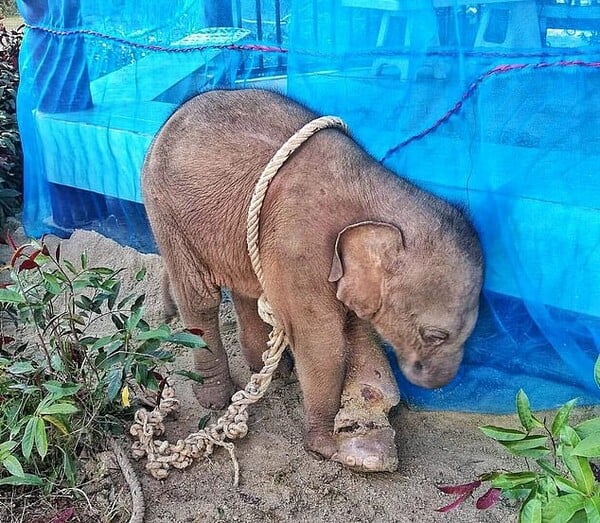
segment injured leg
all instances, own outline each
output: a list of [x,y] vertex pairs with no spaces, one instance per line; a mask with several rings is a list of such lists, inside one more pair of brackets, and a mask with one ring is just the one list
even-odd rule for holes
[[340,409],[335,418],[334,435],[338,449],[332,459],[351,469],[368,472],[393,471],[397,469],[398,463],[397,451],[394,440],[395,432],[389,422],[388,416],[390,409],[398,403],[400,399],[397,384],[383,350],[378,344],[365,324],[358,320],[349,327],[349,339],[351,354],[342,396]]

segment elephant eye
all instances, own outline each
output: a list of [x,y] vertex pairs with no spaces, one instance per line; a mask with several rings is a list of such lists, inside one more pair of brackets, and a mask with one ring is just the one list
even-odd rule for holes
[[427,326],[429,327],[422,327],[419,329],[421,337],[426,344],[431,346],[435,346],[439,345],[448,339],[449,335],[449,332],[441,328],[433,327]]

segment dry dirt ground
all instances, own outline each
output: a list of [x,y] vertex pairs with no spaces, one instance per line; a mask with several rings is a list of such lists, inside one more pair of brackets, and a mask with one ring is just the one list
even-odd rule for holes
[[[336,463],[316,460],[302,449],[302,394],[293,378],[275,380],[263,400],[250,409],[249,434],[235,444],[241,471],[240,487],[232,488],[232,467],[228,454],[220,449],[209,459],[196,463],[186,470],[172,472],[166,480],[160,482],[146,475],[142,461],[134,464],[146,495],[146,522],[335,522],[498,522],[517,521],[515,505],[506,500],[486,511],[476,511],[472,500],[458,511],[442,515],[434,510],[453,499],[438,492],[435,485],[463,483],[475,479],[478,474],[497,469],[523,467],[523,462],[507,457],[499,446],[482,435],[476,427],[490,423],[516,426],[515,417],[499,417],[447,412],[414,412],[401,405],[392,414],[400,465],[396,473],[364,474],[348,471]],[[147,295],[145,316],[150,323],[160,323],[162,307],[158,294],[161,263],[159,256],[141,254],[134,250],[123,247],[93,232],[76,231],[70,239],[62,242],[62,258],[77,260],[84,249],[88,254],[92,266],[128,267],[130,275],[143,265],[148,268],[148,276],[135,291]],[[103,470],[96,480],[96,487],[87,490],[90,506],[85,514],[75,514],[68,520],[56,518],[60,511],[43,501],[45,516],[39,518],[39,511],[10,515],[10,521],[40,521],[56,523],[66,521],[127,521],[128,498],[117,469],[105,452],[99,465],[90,460],[86,466]],[[167,433],[169,440],[175,440],[197,430],[198,420],[207,412],[197,404],[188,381],[176,382],[177,394],[181,401],[179,417],[168,423]],[[223,332],[231,363],[233,376],[242,385],[251,375],[241,356],[236,335],[235,317],[227,303],[222,310]],[[180,368],[190,368],[190,357],[184,354],[176,365]]]

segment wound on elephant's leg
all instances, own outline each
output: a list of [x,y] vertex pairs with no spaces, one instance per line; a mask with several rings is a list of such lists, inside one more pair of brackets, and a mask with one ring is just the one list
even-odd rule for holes
[[370,339],[355,335],[353,339],[355,346],[344,385],[340,409],[335,417],[334,434],[338,449],[332,459],[352,469],[368,472],[393,471],[397,469],[398,463],[397,450],[395,444],[395,432],[389,422],[388,416],[390,409],[398,403],[400,398],[396,382],[384,354]]

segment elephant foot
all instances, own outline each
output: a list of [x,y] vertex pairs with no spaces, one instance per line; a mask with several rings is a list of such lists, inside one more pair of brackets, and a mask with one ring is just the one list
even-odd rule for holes
[[390,426],[384,427],[357,425],[341,428],[334,436],[337,446],[337,451],[332,455],[331,459],[352,470],[363,472],[394,472],[398,466],[398,457],[394,439],[396,433]]
[[210,381],[204,381],[202,384],[198,383],[193,383],[192,388],[195,395],[198,401],[202,407],[213,410],[219,410],[223,409],[229,405],[231,397],[235,392],[234,384],[231,379],[224,379],[226,380]]
[[364,472],[394,472],[398,466],[398,459],[395,441],[395,432],[388,421],[388,414],[392,406],[398,403],[399,397],[397,387],[391,375],[367,367],[355,374],[346,382],[340,409],[337,414],[334,423],[334,438],[338,449],[331,459],[353,470]]
[[337,447],[336,442],[330,433],[324,433],[312,431],[305,434],[304,441],[304,449],[315,458],[320,460],[327,459],[331,459],[333,455],[337,452]]

